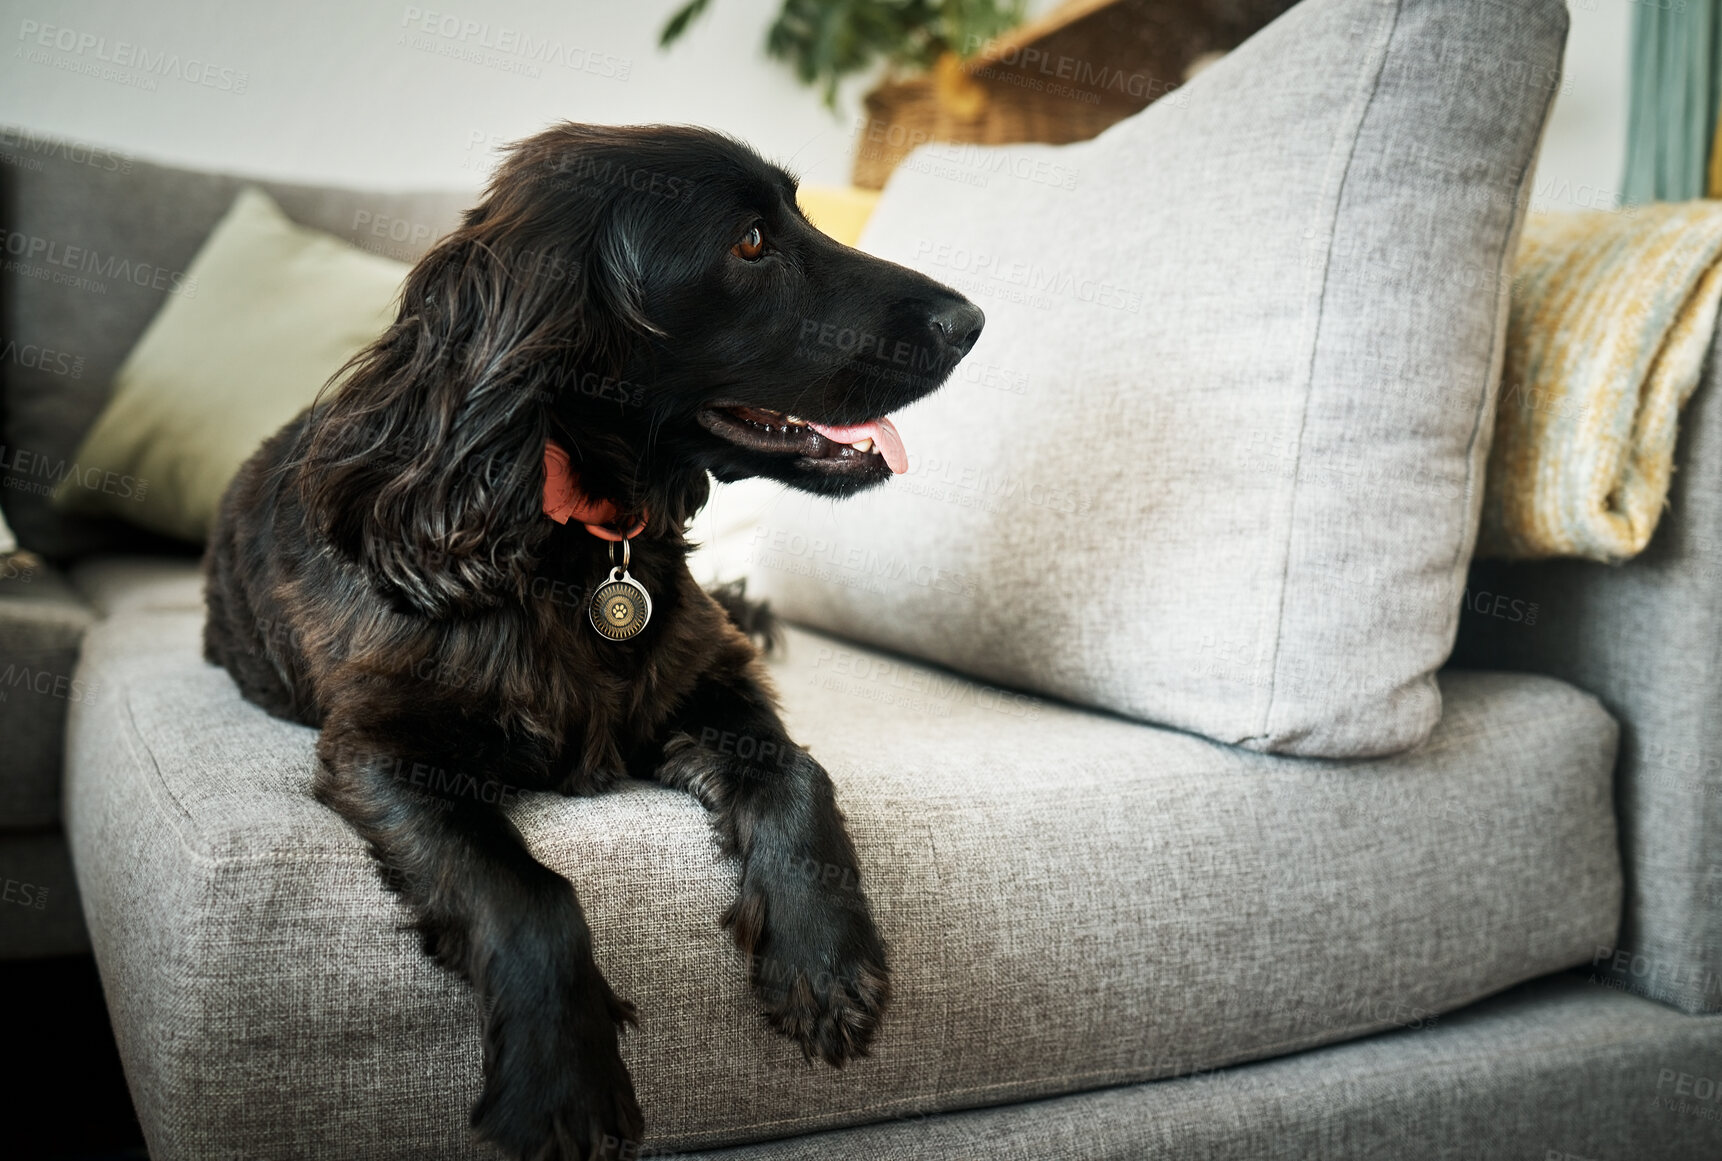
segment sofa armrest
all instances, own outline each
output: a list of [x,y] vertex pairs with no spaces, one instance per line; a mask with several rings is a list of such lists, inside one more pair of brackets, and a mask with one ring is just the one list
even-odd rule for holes
[[64,734],[69,702],[100,695],[74,675],[85,631],[96,619],[95,611],[58,570],[26,554],[0,559],[0,740],[0,830],[52,827],[59,823]]
[[1687,1012],[1722,1012],[1722,355],[1713,344],[1699,387],[1685,410],[1668,506],[1647,551],[1622,567],[1570,560],[1525,563],[1481,561],[1472,566],[1454,661],[1462,666],[1532,671],[1560,677],[1598,697],[1622,724],[1615,792],[1626,884],[1622,924],[1613,948],[1598,948],[1592,971],[1597,980],[1655,998]]

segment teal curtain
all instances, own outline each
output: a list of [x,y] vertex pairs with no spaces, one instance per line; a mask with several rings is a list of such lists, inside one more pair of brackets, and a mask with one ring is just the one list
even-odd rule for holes
[[1693,199],[1706,196],[1709,157],[1715,135],[1722,76],[1722,0],[1652,0],[1634,5],[1629,110],[1623,200],[1632,204]]

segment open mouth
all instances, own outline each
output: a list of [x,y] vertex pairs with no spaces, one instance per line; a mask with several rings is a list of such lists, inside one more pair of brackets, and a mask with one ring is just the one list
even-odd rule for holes
[[751,406],[725,406],[701,411],[700,423],[715,434],[743,448],[762,453],[798,456],[806,460],[827,461],[819,466],[838,470],[884,466],[897,475],[909,469],[904,443],[889,419],[882,417],[853,425],[819,424],[787,413]]

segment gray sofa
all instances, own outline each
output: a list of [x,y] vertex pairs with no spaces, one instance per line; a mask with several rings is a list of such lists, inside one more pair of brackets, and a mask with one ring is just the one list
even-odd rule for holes
[[[1722,405],[1716,360],[1687,415],[1672,505],[1648,554],[1629,565],[1477,566],[1467,593],[1456,665],[1442,674],[1445,715],[1428,744],[1393,759],[1342,762],[1271,757],[996,688],[799,629],[774,665],[790,725],[833,772],[894,964],[895,1002],[872,1057],[841,1073],[811,1066],[762,1024],[718,919],[735,883],[698,807],[685,796],[642,784],[590,801],[527,795],[511,811],[538,856],[579,885],[607,977],[643,1014],[623,1043],[650,1129],[646,1153],[715,1158],[1702,1158],[1722,1152]],[[469,992],[424,959],[355,835],[310,797],[313,732],[266,716],[198,655],[201,602],[194,550],[53,512],[39,485],[74,452],[120,361],[163,299],[151,271],[181,272],[241,182],[43,143],[0,171],[7,245],[0,304],[6,339],[78,360],[9,356],[4,365],[4,510],[25,544],[51,562],[0,578],[0,876],[48,887],[44,906],[0,905],[0,948],[13,957],[93,948],[138,1113],[155,1159],[490,1157],[465,1128],[479,1080],[479,1019]],[[468,194],[388,195],[262,183],[295,219],[407,260],[450,223]],[[68,246],[97,256],[95,267],[66,268]]]

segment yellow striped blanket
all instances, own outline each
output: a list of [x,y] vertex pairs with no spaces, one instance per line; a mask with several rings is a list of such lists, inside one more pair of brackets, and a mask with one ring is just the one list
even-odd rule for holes
[[1526,222],[1513,285],[1503,379],[1486,482],[1478,555],[1517,559],[1575,556],[1610,562],[1625,561],[1646,547],[1665,505],[1672,471],[1679,412],[1695,388],[1715,329],[1722,284],[1722,202],[1702,201],[1639,207],[1630,212],[1535,213]]

